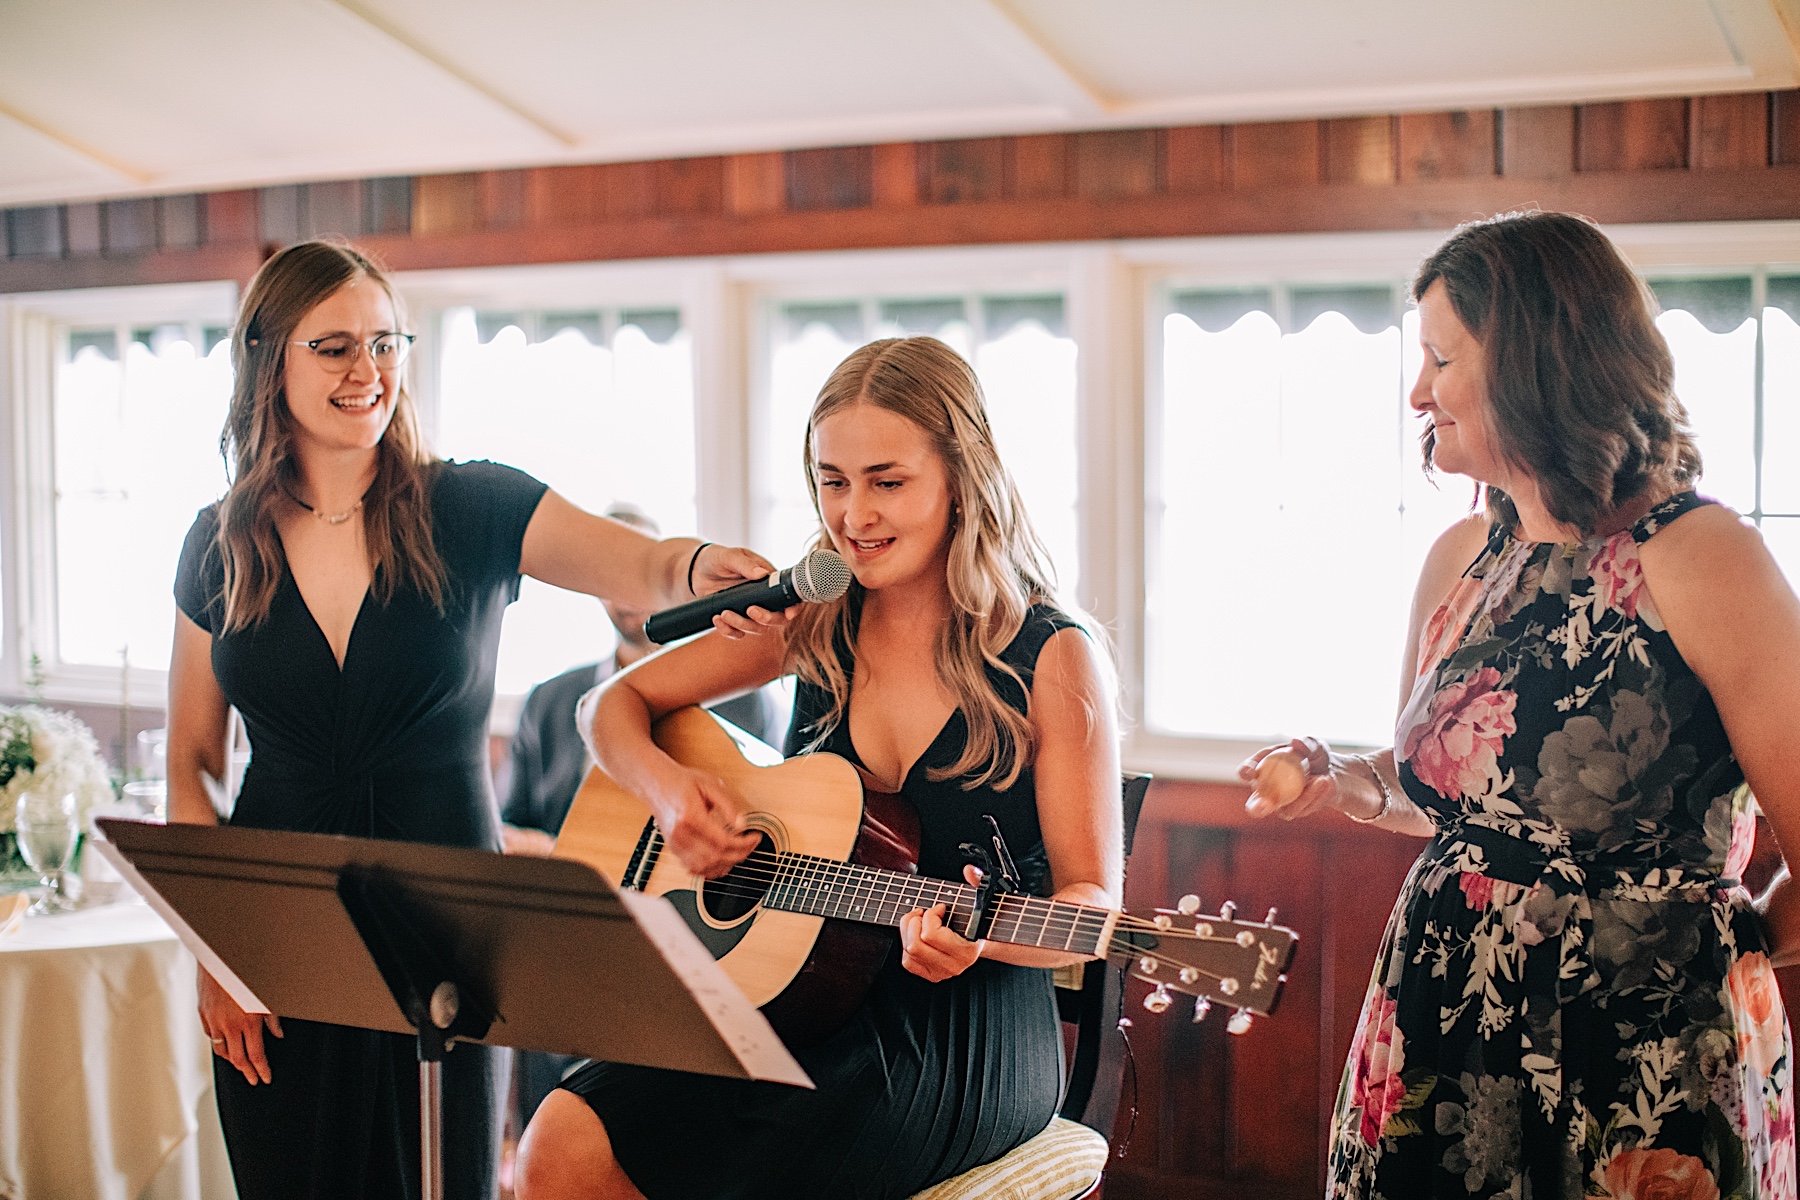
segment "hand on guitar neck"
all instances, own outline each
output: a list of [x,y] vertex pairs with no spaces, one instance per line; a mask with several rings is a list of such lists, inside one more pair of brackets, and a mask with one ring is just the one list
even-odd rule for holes
[[[898,925],[902,946],[902,965],[910,972],[932,982],[941,982],[965,971],[987,952],[987,939],[967,940],[944,924],[949,912],[947,904],[939,903],[927,909],[915,909],[902,916]],[[982,880],[982,872],[972,864],[964,867],[964,877],[971,887],[980,887]]]

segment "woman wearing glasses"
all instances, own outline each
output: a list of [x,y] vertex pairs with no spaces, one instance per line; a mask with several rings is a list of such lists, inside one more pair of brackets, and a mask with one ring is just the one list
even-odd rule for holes
[[[310,241],[280,251],[263,266],[245,294],[232,344],[235,384],[221,444],[232,478],[224,498],[200,513],[186,539],[175,584],[178,607],[170,676],[168,762],[171,820],[212,824],[217,818],[202,778],[224,778],[228,709],[241,713],[254,751],[231,817],[232,824],[499,849],[485,742],[501,616],[522,575],[651,610],[770,571],[756,554],[680,539],[657,542],[622,524],[584,513],[524,473],[489,462],[445,463],[428,454],[401,370],[413,339],[389,282],[369,260],[347,245]],[[246,1013],[202,970],[199,1013],[213,1045],[219,1109],[240,1194],[250,1197],[392,1198],[418,1194],[417,1062],[412,1038]],[[444,1062],[447,1195],[485,1198],[495,1194],[499,1123],[494,1059],[483,1048],[464,1046]],[[724,617],[735,632],[751,632],[755,622]]]

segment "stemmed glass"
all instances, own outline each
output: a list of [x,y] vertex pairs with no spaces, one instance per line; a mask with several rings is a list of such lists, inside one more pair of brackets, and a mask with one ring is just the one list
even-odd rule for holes
[[38,791],[27,789],[18,796],[15,817],[15,831],[18,847],[27,865],[37,872],[46,889],[27,911],[28,915],[46,915],[70,911],[75,907],[64,891],[63,877],[75,849],[78,827],[75,797],[72,792]]

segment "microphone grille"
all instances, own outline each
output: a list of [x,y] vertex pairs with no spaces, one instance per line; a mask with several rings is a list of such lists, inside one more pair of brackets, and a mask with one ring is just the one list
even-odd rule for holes
[[820,603],[834,601],[845,594],[853,577],[846,562],[836,552],[823,548],[810,551],[794,568],[791,576],[796,594],[805,602]]

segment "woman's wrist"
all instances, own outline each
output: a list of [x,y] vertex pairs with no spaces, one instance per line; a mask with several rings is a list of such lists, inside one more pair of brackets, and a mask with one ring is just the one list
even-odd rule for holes
[[699,596],[695,584],[695,570],[701,555],[706,549],[715,544],[709,541],[702,541],[697,544],[688,560],[685,577],[687,589],[692,596]]
[[1351,756],[1346,760],[1346,764],[1360,764],[1366,771],[1372,786],[1375,807],[1362,814],[1340,806],[1340,810],[1351,820],[1359,824],[1378,824],[1392,812],[1395,802],[1394,791],[1382,774],[1378,761],[1374,755],[1360,754]]

